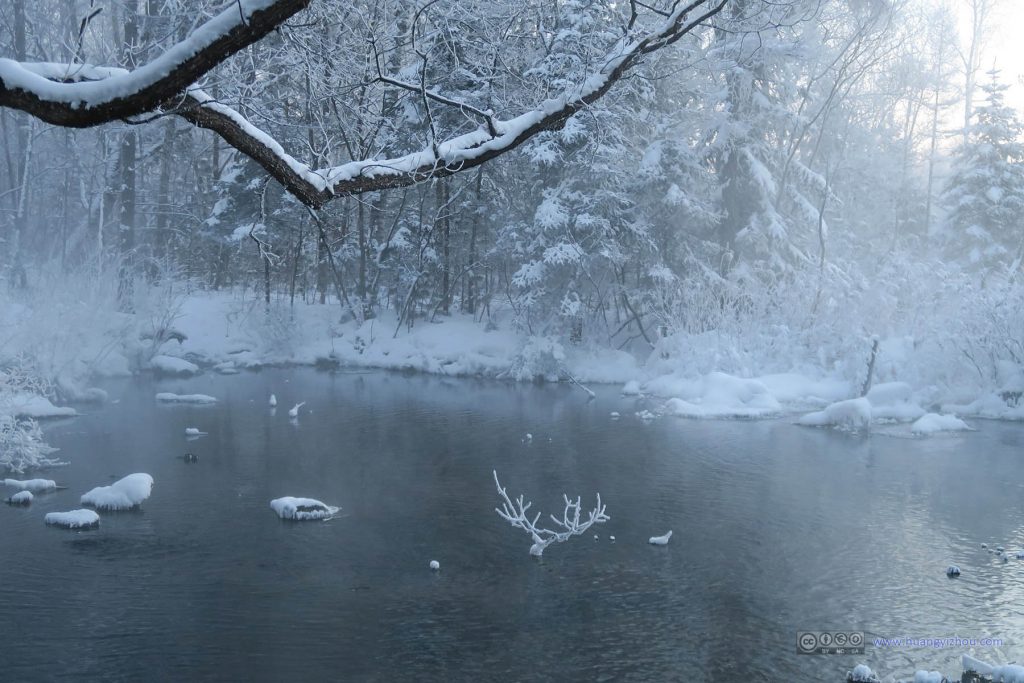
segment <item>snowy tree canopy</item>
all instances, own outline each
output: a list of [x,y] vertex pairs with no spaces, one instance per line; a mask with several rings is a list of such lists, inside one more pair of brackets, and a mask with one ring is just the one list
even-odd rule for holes
[[[639,4],[631,3],[624,27],[594,60],[592,69],[517,116],[501,119],[472,105],[441,96],[422,79],[418,87],[379,73],[379,82],[420,93],[427,108],[429,147],[396,157],[356,159],[344,164],[316,169],[293,158],[281,144],[236,111],[192,84],[238,51],[259,40],[307,5],[293,0],[250,0],[232,4],[148,64],[131,71],[80,64],[29,63],[6,60],[0,63],[0,105],[20,109],[46,121],[65,126],[89,126],[157,111],[177,114],[197,126],[213,130],[234,148],[258,162],[265,170],[305,204],[317,208],[335,197],[399,187],[473,168],[516,147],[542,131],[561,127],[571,116],[599,99],[640,59],[674,43],[720,12],[729,0],[676,0],[664,10],[653,11],[654,21],[641,21]],[[429,102],[438,102],[484,118],[472,132],[439,138],[429,111]],[[414,13],[411,29],[413,41],[425,7]]]

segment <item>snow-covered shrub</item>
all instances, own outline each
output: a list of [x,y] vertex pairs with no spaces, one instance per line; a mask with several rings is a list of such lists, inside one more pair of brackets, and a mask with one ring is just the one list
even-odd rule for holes
[[558,381],[563,374],[565,358],[565,352],[562,344],[552,337],[529,337],[514,361],[507,375],[518,381],[529,381],[539,379],[547,381]]
[[30,419],[19,419],[9,415],[0,415],[0,468],[19,474],[28,470],[56,466],[64,463],[48,456],[57,450],[46,443],[38,423]]

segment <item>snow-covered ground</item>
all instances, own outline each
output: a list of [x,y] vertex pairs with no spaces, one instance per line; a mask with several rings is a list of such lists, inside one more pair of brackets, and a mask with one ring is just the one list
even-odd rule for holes
[[[779,349],[777,337],[769,348],[760,350],[736,336],[679,333],[659,340],[654,349],[613,350],[595,336],[578,345],[551,337],[530,336],[514,326],[509,311],[496,309],[488,321],[457,314],[400,327],[391,312],[370,320],[339,322],[343,313],[338,306],[272,303],[269,313],[260,299],[236,292],[193,292],[184,297],[156,297],[150,313],[98,315],[83,327],[68,332],[60,349],[33,343],[29,336],[15,338],[6,353],[26,355],[38,347],[50,391],[15,383],[6,392],[0,381],[0,416],[46,417],[75,415],[74,407],[54,405],[57,396],[72,400],[103,400],[103,392],[88,388],[90,378],[151,371],[159,374],[190,375],[205,372],[229,374],[260,366],[292,364],[378,368],[458,376],[621,384],[623,395],[647,398],[640,411],[646,416],[673,415],[688,418],[788,418],[803,424],[875,429],[884,424],[917,436],[967,427],[962,418],[1024,419],[1024,371],[1004,362],[989,382],[965,382],[936,359],[934,347],[901,337],[881,339],[871,390],[860,398],[871,340],[858,345],[846,340],[835,347],[863,349],[837,362],[796,348]],[[60,322],[22,305],[0,316],[19,326],[36,325],[63,334]],[[159,393],[155,399],[162,402],[215,403],[216,396]]]

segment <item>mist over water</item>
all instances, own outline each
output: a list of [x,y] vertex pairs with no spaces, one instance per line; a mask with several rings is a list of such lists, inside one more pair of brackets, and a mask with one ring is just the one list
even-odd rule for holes
[[[238,376],[156,381],[143,378],[107,383],[112,403],[47,429],[47,437],[71,463],[52,474],[69,490],[38,496],[30,508],[0,508],[0,585],[5,587],[3,678],[137,680],[157,675],[177,679],[485,680],[500,670],[509,681],[543,678],[606,680],[839,680],[860,660],[880,671],[909,677],[918,668],[957,671],[961,650],[874,648],[873,637],[1000,637],[1005,646],[976,656],[1004,662],[1020,657],[1024,633],[1023,561],[1001,564],[979,544],[1024,547],[1021,447],[1024,436],[1014,425],[987,422],[979,432],[928,439],[865,437],[795,426],[787,419],[763,421],[637,420],[645,402],[604,388],[592,402],[574,388],[366,373],[267,370]],[[541,560],[528,556],[529,536],[498,519],[492,468],[513,497],[522,491],[538,511],[560,514],[561,492],[582,496],[585,507],[599,490],[611,520],[583,536],[549,547]],[[74,507],[81,492],[134,471],[149,471],[157,481],[151,498],[138,511],[103,515],[99,530],[79,533],[44,527],[43,512]],[[864,657],[798,656],[797,630],[865,630],[870,645]],[[310,496],[343,507],[340,516],[327,522],[291,523],[279,521],[268,502],[283,495]],[[155,392],[209,393],[222,399],[210,407],[159,405]],[[294,423],[265,404],[272,391],[283,405],[304,399],[310,412]],[[650,546],[647,537],[674,530],[668,547]],[[962,578],[950,581],[943,571],[952,562],[963,568]],[[210,434],[187,442],[186,425]],[[200,456],[194,465],[179,459],[187,451]]]

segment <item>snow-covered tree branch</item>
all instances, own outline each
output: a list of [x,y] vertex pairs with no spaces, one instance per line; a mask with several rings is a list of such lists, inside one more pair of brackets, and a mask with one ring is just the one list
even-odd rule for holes
[[494,510],[514,527],[522,529],[532,537],[533,544],[530,548],[530,554],[538,557],[542,555],[546,547],[556,542],[564,542],[573,536],[582,535],[595,523],[604,523],[610,519],[605,513],[605,507],[598,492],[595,507],[589,512],[586,520],[581,522],[581,500],[579,496],[574,500],[563,494],[565,505],[562,518],[558,518],[553,514],[549,516],[556,529],[550,529],[536,526],[542,514],[538,512],[531,519],[527,512],[533,503],[525,501],[523,495],[518,496],[514,502],[509,496],[505,488],[501,486],[495,470],[493,474],[498,493],[503,498],[502,507]]
[[[230,145],[252,159],[307,206],[318,208],[334,198],[405,186],[471,169],[515,149],[541,132],[561,128],[567,120],[599,99],[645,56],[673,44],[723,10],[729,0],[676,0],[667,11],[657,12],[658,20],[651,28],[641,29],[634,12],[626,28],[585,77],[516,116],[502,121],[490,117],[476,130],[435,141],[421,150],[390,158],[365,157],[338,166],[316,169],[292,157],[281,144],[234,109],[190,84],[231,55],[265,35],[307,4],[296,0],[250,0],[232,5],[154,61],[134,71],[69,64],[0,62],[0,105],[20,109],[46,121],[63,126],[88,126],[158,110],[177,114],[197,126],[214,131]],[[441,96],[423,86],[424,100],[440,100]],[[410,85],[388,76],[380,80],[400,88]],[[467,105],[464,110],[484,113]]]
[[68,127],[88,127],[136,116],[168,106],[190,86],[218,65],[239,51],[264,37],[309,4],[309,0],[237,0],[154,60],[134,70],[77,64],[35,63],[0,59],[0,106],[22,110],[51,124]]

